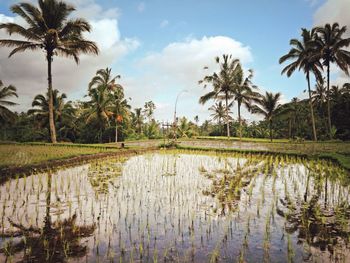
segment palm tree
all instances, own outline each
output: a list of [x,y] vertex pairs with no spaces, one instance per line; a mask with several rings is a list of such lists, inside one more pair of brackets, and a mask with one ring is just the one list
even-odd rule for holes
[[241,66],[240,63],[237,65],[236,76],[236,86],[233,91],[233,98],[236,102],[237,100],[238,111],[239,133],[240,141],[242,138],[242,132],[241,109],[241,105],[245,105],[248,110],[250,110],[250,106],[253,99],[258,97],[258,93],[254,92],[253,90],[257,88],[255,85],[252,85],[253,72],[250,68],[248,76],[244,78],[244,74]]
[[344,83],[342,89],[343,89],[345,93],[350,93],[350,83]]
[[266,91],[265,96],[261,96],[260,98],[255,100],[257,104],[257,105],[252,106],[252,113],[255,113],[263,115],[266,121],[268,121],[269,125],[270,137],[271,143],[273,138],[272,131],[273,118],[279,113],[281,105],[279,102],[282,93],[278,93],[274,94]]
[[195,123],[196,127],[196,129],[195,127],[196,131],[198,134],[199,136],[199,117],[197,114],[194,118]]
[[156,107],[153,101],[147,101],[149,102],[145,102],[144,108],[143,112],[148,119],[148,123],[150,124],[155,110],[156,108]]
[[332,63],[335,63],[345,74],[349,75],[350,56],[350,52],[348,50],[344,49],[350,45],[350,38],[343,38],[343,35],[346,31],[346,26],[340,27],[338,23],[331,24],[327,24],[323,27],[316,27],[317,36],[314,42],[320,55],[318,56],[323,60],[322,64],[327,68],[327,104],[328,126],[330,138],[331,140],[331,131],[332,125],[331,118],[330,95],[330,67]]
[[106,125],[110,126],[109,120],[114,114],[111,106],[113,101],[113,97],[106,90],[108,86],[98,86],[100,87],[90,89],[88,95],[91,99],[87,104],[86,110],[84,114],[86,118],[86,122],[89,123],[95,121],[98,123],[99,131],[97,137],[100,143],[102,143],[102,139],[103,131]]
[[183,137],[187,138],[192,137],[195,132],[192,127],[191,122],[188,121],[186,117],[182,117],[180,120],[180,122],[177,128],[178,137]]
[[15,118],[15,114],[6,107],[11,106],[17,105],[17,104],[13,102],[8,100],[8,98],[13,97],[18,97],[16,87],[12,86],[13,85],[6,86],[5,87],[3,83],[0,79],[0,122],[3,123],[11,121]]
[[115,133],[115,142],[118,142],[118,122],[121,122],[126,119],[129,118],[131,106],[128,103],[127,99],[124,98],[124,96],[123,87],[120,86],[114,91],[112,95],[113,99],[112,100],[113,102],[112,111],[114,114],[116,124]]
[[346,92],[347,91],[343,88],[339,88],[339,86],[335,85],[333,85],[330,90],[330,96],[329,100],[334,102],[336,103],[340,101],[342,97]]
[[[71,101],[65,102],[65,100],[67,97],[65,93],[62,93],[60,96],[58,90],[53,90],[52,94],[53,100],[54,112],[53,110],[54,116],[55,128],[61,132],[65,130],[73,128],[74,125],[75,111]],[[50,130],[49,123],[49,95],[47,94],[45,95],[39,94],[34,97],[32,104],[33,108],[28,111],[28,114],[34,116],[36,121],[40,124],[41,127],[46,127]]]
[[225,107],[222,103],[222,101],[220,101],[211,106],[208,110],[212,111],[213,112],[210,116],[212,117],[213,121],[217,121],[220,128],[220,134],[221,132],[221,121],[225,119],[226,115],[226,111]]
[[289,139],[295,138],[294,137],[295,133],[298,128],[298,119],[300,116],[301,111],[300,113],[301,108],[300,106],[300,102],[298,98],[294,97],[291,101],[290,103],[284,104],[281,108],[278,113],[279,116],[284,117],[282,116],[287,116],[288,120],[288,135]]
[[317,81],[316,86],[315,84],[315,89],[316,90],[312,91],[312,97],[313,103],[317,105],[321,113],[322,119],[324,119],[325,110],[324,107],[327,100],[327,90],[325,86],[324,85],[323,81]]
[[316,50],[312,42],[315,37],[316,32],[313,28],[310,32],[306,29],[302,29],[302,40],[300,41],[297,39],[291,39],[290,44],[292,47],[290,51],[279,59],[279,63],[281,64],[289,60],[293,60],[293,62],[287,66],[282,70],[282,74],[286,73],[289,78],[296,70],[303,70],[306,75],[308,85],[309,103],[312,123],[313,133],[313,137],[316,142],[317,138],[316,130],[311,91],[310,82],[310,73],[313,73],[319,81],[322,77],[321,75],[322,65],[319,61],[315,56]]
[[120,122],[123,114],[124,109],[123,107],[127,104],[126,99],[124,102],[124,96],[123,87],[119,84],[115,83],[117,79],[120,79],[120,75],[112,77],[111,69],[107,67],[106,69],[101,69],[96,72],[96,74],[90,82],[89,85],[89,92],[94,89],[98,90],[105,93],[107,93],[100,97],[105,97],[112,96],[110,100],[108,100],[111,104],[114,103],[111,109],[114,113],[116,125],[115,132],[115,142],[118,142],[118,122]]
[[134,119],[135,126],[137,129],[137,131],[140,135],[142,131],[142,126],[144,118],[142,114],[142,108],[135,108]]
[[4,23],[0,24],[0,29],[5,29],[9,35],[16,34],[27,40],[4,39],[0,40],[0,46],[14,48],[9,55],[10,57],[17,53],[27,51],[43,50],[46,54],[48,77],[49,111],[50,134],[52,143],[56,143],[56,133],[54,121],[52,88],[52,62],[55,55],[73,58],[79,64],[79,55],[83,53],[98,54],[98,49],[95,43],[84,39],[83,32],[90,32],[91,28],[88,22],[81,18],[71,19],[67,18],[76,8],[62,1],[54,0],[38,0],[39,8],[29,3],[22,3],[11,6],[12,12],[23,18],[27,23],[27,28],[15,23]]
[[325,102],[326,102],[327,98],[327,92],[326,88],[323,83],[318,81],[315,86],[315,90],[312,91],[312,97],[313,101],[322,107]]
[[233,104],[228,102],[233,98],[233,92],[236,86],[237,72],[240,68],[238,67],[239,63],[239,59],[233,59],[231,55],[223,55],[222,60],[218,57],[216,57],[216,63],[220,65],[220,69],[218,73],[214,72],[212,75],[208,75],[203,78],[204,79],[199,81],[199,84],[205,84],[204,87],[205,89],[208,84],[212,85],[213,90],[202,96],[199,100],[199,104],[204,104],[208,101],[212,99],[225,101],[225,108],[226,114],[225,119],[227,127],[227,136],[230,137],[230,132],[229,121],[230,123],[229,109]]
[[110,92],[114,91],[119,88],[123,88],[122,87],[121,85],[116,83],[116,79],[120,79],[120,75],[114,76],[113,78],[111,71],[111,69],[107,67],[106,69],[99,69],[96,73],[95,75],[90,82],[88,87],[90,91],[92,88],[97,88],[102,87],[106,92]]

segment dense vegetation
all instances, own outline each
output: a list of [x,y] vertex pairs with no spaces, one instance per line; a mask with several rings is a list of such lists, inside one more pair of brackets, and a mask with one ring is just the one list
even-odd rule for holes
[[[339,139],[350,140],[350,83],[342,83],[338,85],[330,79],[330,67],[336,65],[344,74],[349,75],[350,53],[346,48],[350,46],[350,38],[343,37],[347,28],[336,23],[314,28],[310,30],[302,29],[301,39],[290,40],[291,50],[280,59],[279,63],[291,62],[281,72],[289,77],[297,70],[303,70],[307,81],[308,99],[300,100],[294,97],[290,103],[281,105],[280,101],[281,93],[263,93],[253,82],[253,70],[244,71],[240,61],[230,55],[215,58],[220,70],[204,77],[199,83],[211,89],[198,99],[200,104],[213,103],[209,108],[211,120],[199,120],[198,116],[193,116],[193,120],[185,117],[178,118],[172,123],[161,123],[154,118],[155,104],[151,101],[145,103],[143,108],[132,109],[128,100],[124,95],[124,88],[118,83],[119,75],[113,77],[110,68],[98,69],[87,88],[88,101],[67,101],[67,96],[54,88],[51,71],[53,59],[57,54],[79,60],[79,55],[84,53],[99,54],[96,44],[84,38],[82,33],[91,31],[89,23],[83,19],[68,19],[75,8],[65,3],[54,0],[39,0],[39,7],[24,2],[13,6],[12,12],[24,18],[27,23],[27,28],[15,23],[1,23],[0,27],[10,35],[15,34],[26,40],[0,39],[0,46],[14,48],[9,56],[24,51],[42,49],[46,54],[48,69],[48,90],[46,94],[39,94],[34,97],[31,109],[26,112],[12,112],[10,107],[16,104],[14,100],[17,95],[15,86],[5,86],[0,81],[0,141],[50,141],[54,143],[58,141],[88,143],[101,142],[116,142],[128,139],[150,139],[166,137],[227,136],[263,138],[286,138],[294,140],[312,139],[317,140]],[[263,121],[248,123],[241,114],[242,107],[255,114],[262,115]],[[236,119],[232,114],[232,107],[237,107],[238,115]],[[314,90],[311,86],[313,76],[316,84]]]

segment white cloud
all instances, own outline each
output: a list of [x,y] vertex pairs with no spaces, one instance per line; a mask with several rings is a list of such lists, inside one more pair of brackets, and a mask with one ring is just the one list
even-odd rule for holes
[[347,26],[348,30],[348,35],[350,35],[350,1],[348,0],[327,0],[323,5],[318,8],[314,15],[314,25],[322,26],[327,23],[332,23],[337,22],[342,26]]
[[[212,37],[204,37],[200,39],[190,38],[182,42],[176,42],[168,45],[160,51],[148,55],[139,61],[137,67],[141,70],[142,74],[136,78],[123,79],[122,81],[126,89],[126,94],[133,98],[133,106],[141,107],[145,101],[152,100],[158,105],[162,105],[161,109],[156,110],[155,114],[158,120],[172,120],[173,116],[175,99],[178,93],[182,90],[188,90],[188,92],[181,95],[178,104],[178,117],[183,115],[193,119],[194,115],[199,115],[201,120],[208,117],[209,114],[207,108],[210,107],[210,103],[203,106],[199,105],[198,101],[199,97],[207,91],[197,84],[206,74],[210,74],[216,70],[217,66],[215,62],[215,57],[224,54],[232,54],[234,58],[239,58],[242,62],[245,65],[253,60],[250,48],[235,40],[229,37],[223,36],[216,36]],[[203,70],[204,66],[208,66],[209,70]]]
[[319,2],[319,0],[303,0],[310,4],[311,7],[316,6]]
[[162,22],[161,20],[160,27],[160,28],[164,28],[168,26],[169,25],[169,21],[167,20],[163,20]]
[[[86,92],[88,83],[95,73],[97,69],[109,67],[119,59],[138,47],[139,43],[136,39],[122,38],[119,30],[117,18],[109,17],[117,13],[116,9],[105,11],[92,0],[73,0],[74,3],[80,15],[88,20],[92,26],[92,32],[86,35],[87,38],[96,42],[100,49],[100,56],[80,55],[81,63],[77,66],[74,61],[66,58],[55,57],[53,63],[53,87],[67,94],[69,99],[81,99]],[[16,107],[16,110],[25,111],[29,109],[34,96],[37,94],[46,92],[47,86],[47,67],[44,53],[40,51],[32,52],[29,51],[21,54],[14,55],[12,58],[8,59],[10,49],[4,48],[0,48],[0,75],[5,85],[12,84],[16,86],[18,90],[20,105]],[[17,17],[10,17],[0,14],[0,23],[4,22],[13,21],[20,22],[21,20]],[[4,31],[0,30],[0,39],[10,38]],[[14,34],[12,38],[17,38]]]
[[137,8],[138,12],[142,13],[142,11],[143,13],[146,7],[145,3],[144,2],[140,2],[137,6]]

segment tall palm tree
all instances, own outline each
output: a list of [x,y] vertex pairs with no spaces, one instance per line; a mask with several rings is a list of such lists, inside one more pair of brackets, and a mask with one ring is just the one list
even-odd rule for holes
[[[65,93],[59,95],[59,91],[55,89],[52,91],[53,103],[54,109],[53,110],[55,126],[56,129],[61,129],[63,130],[68,128],[66,124],[70,123],[70,129],[73,125],[73,120],[75,117],[75,110],[73,106],[71,101],[65,102],[65,100],[67,97]],[[32,104],[33,108],[28,111],[28,114],[34,116],[36,121],[40,124],[41,127],[46,127],[50,130],[49,123],[49,95],[47,94],[45,95],[39,94],[34,97]]]
[[302,29],[302,38],[300,42],[298,39],[291,39],[290,44],[292,47],[290,51],[279,59],[279,63],[281,64],[289,60],[293,60],[293,62],[288,65],[282,70],[282,74],[287,74],[288,78],[294,73],[296,69],[303,70],[306,75],[308,86],[309,102],[312,124],[313,133],[313,137],[314,141],[317,141],[316,127],[315,122],[313,107],[311,90],[310,81],[310,73],[313,73],[318,80],[322,78],[321,73],[322,65],[319,61],[315,55],[317,51],[312,43],[312,42],[315,37],[316,33],[315,28],[310,31],[306,29]]
[[237,71],[239,71],[239,59],[233,59],[231,55],[223,55],[222,60],[218,57],[216,57],[216,63],[219,65],[220,69],[218,73],[215,72],[211,75],[206,75],[203,79],[199,81],[199,85],[204,83],[204,87],[205,89],[208,83],[212,86],[213,90],[204,95],[200,97],[199,102],[200,104],[204,104],[208,101],[212,99],[225,101],[225,109],[226,113],[225,120],[227,127],[227,136],[230,137],[230,128],[229,123],[230,121],[229,110],[232,105],[229,101],[233,96],[233,91],[236,86],[237,75]]
[[113,77],[111,72],[111,68],[106,67],[108,68],[104,69],[100,69],[97,71],[95,76],[93,77],[88,86],[89,90],[96,88],[102,87],[106,92],[110,92],[114,91],[119,88],[123,88],[122,87],[121,85],[116,83],[116,79],[120,79],[120,75],[118,75]]
[[330,140],[331,138],[332,131],[331,133],[332,125],[331,118],[330,95],[330,67],[332,63],[336,64],[345,74],[349,75],[350,61],[350,52],[344,48],[349,47],[350,43],[350,38],[343,38],[343,36],[346,31],[346,26],[340,27],[338,23],[331,24],[327,24],[323,27],[316,27],[317,36],[314,42],[319,52],[319,56],[322,60],[323,65],[327,68],[327,109],[328,125]]
[[248,76],[244,77],[244,73],[240,64],[240,62],[237,66],[236,75],[236,86],[233,91],[233,99],[238,102],[237,103],[238,108],[239,136],[241,141],[242,137],[242,128],[241,111],[241,107],[242,105],[246,106],[247,109],[250,110],[251,103],[253,99],[258,97],[258,93],[257,93],[253,90],[257,88],[256,86],[252,84],[253,72],[251,69],[248,72]]
[[[111,98],[107,99],[112,105],[114,102],[114,106],[110,105],[110,108],[108,111],[112,111],[114,113],[116,125],[115,132],[115,142],[118,142],[118,122],[121,121],[122,116],[123,112],[123,106],[127,105],[126,101],[123,102],[124,96],[123,88],[120,84],[116,83],[116,79],[120,79],[120,75],[112,76],[111,69],[107,67],[106,69],[101,69],[97,71],[95,76],[92,79],[89,84],[89,92],[96,88],[100,92],[104,92],[105,94],[101,94],[101,98],[111,96]],[[104,123],[100,120],[100,124]],[[106,107],[109,107],[107,104]]]
[[298,118],[300,118],[301,110],[300,102],[298,98],[294,97],[289,103],[283,105],[279,111],[278,110],[278,114],[281,118],[282,117],[286,116],[288,119],[288,136],[290,140],[294,137],[295,133],[298,129]]
[[112,98],[113,105],[111,109],[114,114],[116,126],[115,131],[115,142],[118,142],[118,123],[129,118],[131,106],[128,103],[127,99],[124,98],[124,96],[123,87],[120,86],[114,91],[112,95],[113,100]]
[[96,121],[98,125],[99,129],[99,133],[98,133],[97,137],[100,143],[102,143],[102,137],[105,126],[110,124],[109,120],[114,114],[111,106],[113,101],[113,97],[106,90],[108,86],[101,86],[94,88],[90,89],[88,95],[91,99],[88,103],[84,114],[86,118],[86,122],[89,123]]
[[315,86],[315,90],[312,91],[312,97],[313,101],[321,106],[326,102],[327,98],[327,90],[323,83],[318,81]]
[[273,138],[272,131],[272,126],[274,117],[278,114],[281,108],[281,104],[279,102],[282,93],[278,93],[274,94],[266,91],[265,95],[260,97],[260,98],[255,100],[257,105],[252,106],[252,112],[254,113],[263,115],[266,121],[268,121],[269,125],[270,137],[271,143]]
[[150,124],[155,110],[156,108],[156,107],[153,101],[147,101],[149,102],[145,102],[144,108],[143,112],[148,119],[148,123]]
[[43,50],[46,54],[48,77],[49,111],[50,134],[52,143],[57,143],[53,112],[52,79],[52,64],[54,55],[73,58],[79,64],[79,55],[83,53],[98,54],[98,48],[95,43],[84,39],[83,32],[90,32],[91,28],[88,22],[81,18],[73,19],[68,19],[69,15],[76,9],[74,7],[62,1],[54,0],[38,0],[38,7],[28,3],[22,3],[11,6],[12,12],[23,18],[27,24],[27,28],[15,23],[4,23],[0,24],[0,29],[6,30],[9,35],[16,34],[25,40],[4,39],[0,40],[0,46],[14,48],[10,53],[9,57],[17,53],[27,51]]
[[8,100],[11,97],[18,97],[16,87],[12,86],[13,85],[6,86],[5,87],[3,83],[0,79],[0,122],[2,123],[6,122],[11,121],[14,119],[15,115],[12,111],[8,109],[8,106],[13,106],[18,104]]
[[316,85],[315,86],[315,90],[312,91],[312,97],[313,103],[317,105],[320,111],[321,111],[322,119],[324,118],[325,110],[325,108],[324,107],[327,100],[327,90],[325,86],[324,85],[323,81],[317,81]]
[[212,111],[212,113],[210,116],[212,117],[213,121],[217,121],[220,128],[220,134],[221,132],[221,121],[226,119],[226,111],[225,107],[222,103],[222,101],[220,101],[211,106],[208,110]]
[[137,131],[140,135],[142,131],[142,126],[144,118],[142,114],[142,108],[135,108],[134,119],[135,126],[137,129]]

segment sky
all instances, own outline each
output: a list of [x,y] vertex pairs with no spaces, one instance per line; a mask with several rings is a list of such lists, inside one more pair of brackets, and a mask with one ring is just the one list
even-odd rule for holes
[[[82,55],[80,64],[76,65],[73,60],[55,57],[53,64],[53,87],[67,94],[69,100],[87,100],[87,85],[98,69],[110,67],[114,75],[121,75],[120,83],[124,86],[126,97],[130,98],[131,107],[142,107],[146,101],[152,100],[156,105],[155,117],[160,121],[172,121],[176,97],[180,93],[177,108],[178,116],[185,116],[192,120],[197,114],[201,122],[211,116],[208,110],[213,101],[201,106],[198,102],[199,97],[209,91],[198,84],[199,80],[218,69],[214,57],[229,53],[241,61],[245,70],[253,69],[254,73],[253,83],[262,91],[282,92],[282,102],[286,102],[295,97],[303,98],[306,87],[305,75],[297,72],[290,78],[281,75],[282,66],[278,62],[279,58],[290,50],[289,40],[300,36],[301,28],[310,28],[316,25],[337,22],[348,27],[348,33],[350,37],[350,0],[178,0],[66,0],[74,5],[78,11],[73,13],[73,17],[83,17],[91,23],[93,31],[85,36],[96,42],[101,52],[99,56]],[[43,52],[27,52],[8,59],[9,49],[0,48],[0,78],[5,85],[12,84],[16,86],[19,96],[15,110],[26,111],[31,107],[31,102],[36,94],[45,93],[47,88],[46,62]],[[0,0],[0,22],[14,21],[18,23],[24,22],[10,12],[10,6],[19,2],[15,0]],[[332,71],[332,80],[335,84],[350,81],[349,77],[342,74],[334,67]],[[249,121],[258,119],[243,109],[243,116]],[[7,33],[0,31],[0,39],[8,38]],[[37,0],[26,0],[35,4]],[[237,112],[234,104],[233,113]]]

